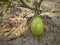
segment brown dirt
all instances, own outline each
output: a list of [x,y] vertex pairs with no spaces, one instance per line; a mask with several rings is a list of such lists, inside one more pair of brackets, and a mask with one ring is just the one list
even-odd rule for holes
[[[45,15],[44,16],[41,16],[43,20],[45,26],[47,26],[44,28],[44,31],[42,35],[38,37],[33,35],[33,36],[31,32],[30,29],[27,31],[25,33],[16,39],[14,39],[9,41],[0,41],[0,45],[60,45],[60,17],[59,16],[49,17],[49,16]],[[47,28],[46,28],[47,27]]]

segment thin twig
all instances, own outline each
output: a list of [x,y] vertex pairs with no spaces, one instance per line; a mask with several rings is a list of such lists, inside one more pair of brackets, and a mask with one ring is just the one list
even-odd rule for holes
[[[42,5],[43,0],[40,0],[38,3],[38,7],[36,8],[40,9],[41,3]],[[37,13],[39,14],[43,11],[39,12]]]
[[[23,5],[19,6],[22,7],[27,8],[32,10],[36,10],[36,8],[32,8],[32,7],[27,5],[23,0],[19,0],[21,1]],[[37,11],[41,12],[41,10],[37,9]]]
[[41,5],[43,1],[44,0],[40,0],[38,4],[40,6],[38,7],[39,9]]

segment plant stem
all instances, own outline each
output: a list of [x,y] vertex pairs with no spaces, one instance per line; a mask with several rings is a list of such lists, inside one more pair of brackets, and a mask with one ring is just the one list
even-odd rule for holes
[[[41,5],[43,1],[43,0],[40,0],[38,3],[38,8],[39,10]],[[42,12],[38,13],[40,12],[37,13],[40,14]]]
[[41,5],[43,1],[44,0],[40,0],[38,4],[39,5],[38,7],[39,9]]
[[[40,2],[34,1],[36,2],[35,11],[35,15],[39,14],[39,10],[38,12],[37,9],[40,9],[41,4],[43,0],[38,1]],[[40,13],[41,13],[41,12],[40,11]]]
[[23,5],[19,6],[22,7],[27,8],[33,10],[38,10],[36,11],[41,12],[41,10],[34,8],[26,4],[25,1],[21,0],[19,1],[21,1]]

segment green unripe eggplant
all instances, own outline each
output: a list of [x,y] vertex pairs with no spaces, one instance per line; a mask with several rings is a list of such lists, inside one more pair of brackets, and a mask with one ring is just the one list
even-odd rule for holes
[[33,34],[33,35],[38,36],[42,34],[43,32],[43,24],[42,20],[39,16],[35,16],[35,18],[34,16],[31,22],[31,30]]

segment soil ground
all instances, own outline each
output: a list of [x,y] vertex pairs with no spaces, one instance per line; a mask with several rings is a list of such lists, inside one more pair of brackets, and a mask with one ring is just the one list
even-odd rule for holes
[[44,31],[42,35],[38,37],[33,35],[32,34],[30,30],[30,29],[27,31],[22,35],[16,39],[15,39],[8,41],[0,41],[0,45],[60,45],[60,22],[59,24],[60,20],[60,17],[58,16],[50,17],[46,15],[44,16],[42,16],[42,17],[44,24],[45,26],[46,24],[46,28],[44,28]]

